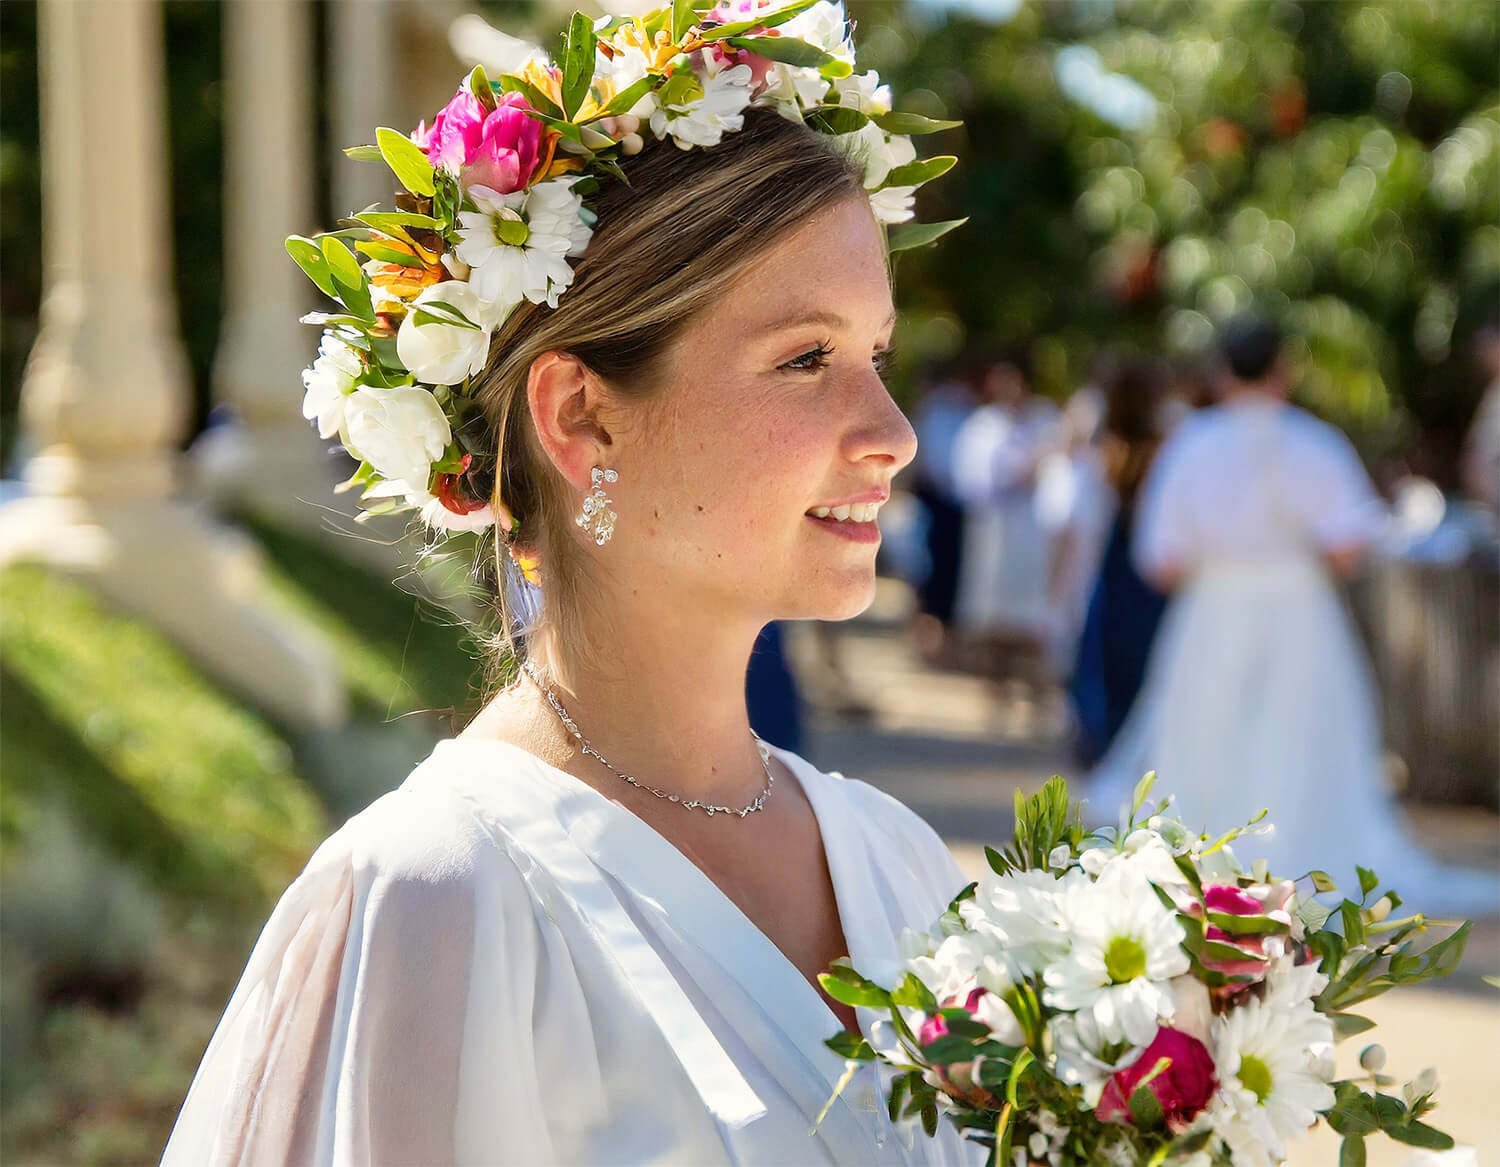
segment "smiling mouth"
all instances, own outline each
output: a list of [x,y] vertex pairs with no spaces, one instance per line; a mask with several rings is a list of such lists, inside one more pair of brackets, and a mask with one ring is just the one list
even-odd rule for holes
[[806,513],[812,517],[822,519],[829,519],[840,522],[865,523],[874,522],[881,506],[880,502],[867,502],[831,507],[815,507]]

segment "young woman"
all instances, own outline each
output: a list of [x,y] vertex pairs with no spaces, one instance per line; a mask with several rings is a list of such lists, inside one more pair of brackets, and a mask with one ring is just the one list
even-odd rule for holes
[[[770,620],[850,618],[872,601],[880,506],[914,451],[913,433],[880,380],[894,319],[886,247],[860,165],[823,135],[770,109],[746,109],[739,129],[691,150],[651,140],[622,160],[629,181],[600,183],[590,238],[560,299],[522,302],[495,324],[471,391],[496,460],[493,498],[515,560],[539,571],[541,608],[516,646],[524,669],[467,728],[323,844],[269,920],[202,1064],[165,1155],[166,1163],[909,1163],[974,1161],[982,1153],[945,1128],[931,1141],[891,1127],[868,1068],[816,1122],[846,1067],[823,1040],[872,1022],[824,995],[815,978],[846,953],[864,969],[897,960],[901,928],[930,925],[964,881],[940,839],[886,795],[757,742],[746,717],[745,672],[756,636]],[[432,496],[447,506],[453,479],[438,473]],[[494,239],[516,222],[495,211]]]

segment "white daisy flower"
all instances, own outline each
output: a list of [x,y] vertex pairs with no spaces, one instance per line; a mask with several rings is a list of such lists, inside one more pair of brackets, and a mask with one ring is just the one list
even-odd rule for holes
[[697,146],[712,146],[718,144],[724,133],[740,131],[743,124],[743,111],[750,101],[751,69],[747,64],[726,68],[711,57],[705,56],[697,79],[703,91],[701,97],[657,108],[651,115],[650,126],[658,140],[671,136],[678,147],[685,150]]
[[[1220,1078],[1220,1097],[1274,1161],[1286,1157],[1285,1140],[1299,1138],[1336,1099],[1328,1080],[1332,1072],[1333,1023],[1314,1009],[1307,997],[1294,1006],[1290,997],[1299,990],[1286,979],[1280,991],[1270,986],[1264,999],[1247,1001],[1215,1021],[1213,1051]],[[1291,957],[1281,960],[1274,975],[1284,977],[1291,971]]]
[[345,397],[354,391],[356,379],[364,369],[358,350],[345,341],[335,329],[324,330],[319,347],[319,356],[301,376],[306,390],[301,412],[306,419],[316,420],[320,436],[325,439],[335,436],[343,426]]
[[1069,943],[1059,899],[1068,888],[1088,881],[1080,872],[1071,871],[1058,880],[1042,871],[1021,871],[1002,877],[990,872],[982,878],[974,896],[959,906],[960,916],[976,934],[987,939],[1006,964],[1012,977],[1017,980],[1029,977],[1062,957]]
[[1047,1026],[1056,1059],[1056,1077],[1065,1084],[1080,1086],[1090,1109],[1098,1105],[1105,1085],[1115,1073],[1134,1064],[1145,1047],[1112,1040],[1103,1033],[1093,1013],[1088,1010],[1074,1014],[1058,1013],[1048,1021]]
[[505,195],[478,184],[467,191],[478,210],[459,212],[457,259],[470,267],[468,284],[487,308],[485,326],[496,327],[522,299],[556,308],[559,295],[573,282],[573,271],[566,258],[583,254],[593,230],[582,216],[582,199],[570,189],[578,179],[570,177],[541,182],[526,190]]
[[1113,863],[1096,882],[1074,883],[1061,898],[1061,909],[1070,939],[1068,954],[1043,970],[1045,1003],[1058,1009],[1091,1013],[1106,1041],[1126,1041],[1143,1046],[1152,1041],[1160,1022],[1169,1021],[1175,1012],[1172,991],[1166,982],[1189,969],[1189,959],[1180,946],[1185,933],[1173,914],[1165,908],[1146,879],[1129,865]]
[[752,103],[758,106],[773,106],[783,117],[799,122],[803,121],[803,111],[821,103],[829,89],[829,81],[815,68],[793,66],[774,61],[767,71],[765,80]]

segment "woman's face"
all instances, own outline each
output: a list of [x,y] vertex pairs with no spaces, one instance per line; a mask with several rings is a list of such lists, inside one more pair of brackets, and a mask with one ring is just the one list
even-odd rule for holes
[[620,517],[615,539],[605,550],[612,576],[706,611],[745,615],[757,621],[790,618],[843,619],[863,611],[873,598],[879,529],[872,515],[889,495],[892,477],[914,457],[916,436],[882,384],[880,368],[895,319],[882,240],[864,198],[858,197],[825,210],[772,249],[715,305],[688,327],[662,370],[663,383],[618,447],[620,480],[612,491]]

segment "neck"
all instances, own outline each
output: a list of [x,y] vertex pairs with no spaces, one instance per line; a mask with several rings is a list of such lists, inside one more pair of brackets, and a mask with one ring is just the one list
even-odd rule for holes
[[[684,611],[704,612],[704,607],[636,596],[627,604],[614,606],[608,618],[582,619],[576,629],[582,643],[592,646],[591,654],[572,653],[554,636],[541,636],[531,658],[592,747],[620,770],[675,794],[730,804],[747,802],[760,790],[765,779],[748,721],[745,693],[746,663],[761,625],[732,617],[684,619]],[[609,778],[602,765],[590,758],[580,761],[581,772]]]
[[1283,402],[1287,398],[1284,386],[1277,380],[1268,379],[1254,382],[1235,381],[1228,385],[1223,392],[1222,399],[1226,404],[1243,401],[1260,401]]

